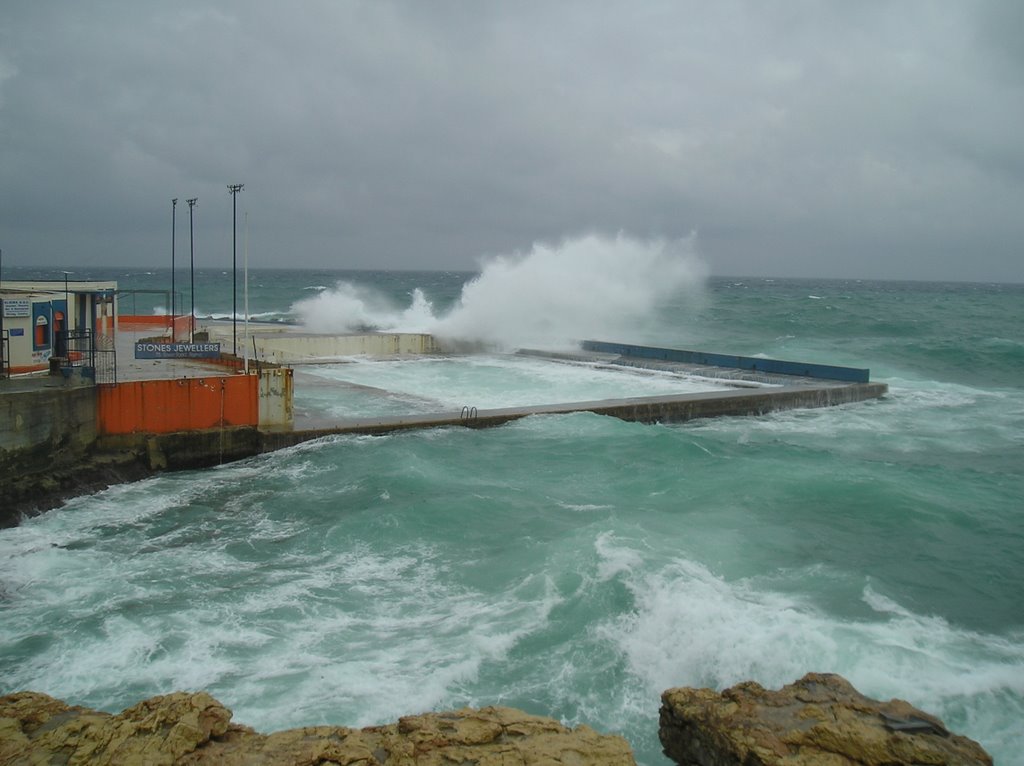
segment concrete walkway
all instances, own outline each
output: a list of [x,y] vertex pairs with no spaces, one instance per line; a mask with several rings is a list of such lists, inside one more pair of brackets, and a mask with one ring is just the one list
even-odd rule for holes
[[[162,336],[159,329],[153,327],[121,325],[117,331],[115,338],[117,365],[117,382],[123,382],[158,379],[201,378],[215,376],[226,376],[235,374],[230,368],[201,359],[135,359],[135,343],[147,338],[162,337],[162,342],[169,342],[169,336]],[[179,342],[187,342],[187,338],[179,338]]]
[[263,451],[268,451],[327,436],[347,434],[380,435],[406,430],[456,426],[474,428],[493,427],[532,415],[589,412],[640,423],[676,423],[711,417],[757,415],[797,408],[817,408],[863,401],[884,396],[889,387],[882,383],[824,383],[819,385],[800,384],[785,386],[631,398],[622,398],[509,408],[482,410],[389,417],[343,419],[316,427],[306,427],[302,424],[290,429],[263,429]]

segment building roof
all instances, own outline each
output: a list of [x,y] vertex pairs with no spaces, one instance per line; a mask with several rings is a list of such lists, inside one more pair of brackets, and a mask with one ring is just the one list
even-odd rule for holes
[[3,280],[0,284],[0,291],[7,293],[65,293],[65,283],[68,292],[79,293],[90,293],[118,291],[117,281],[70,281],[66,283],[62,280],[32,281]]

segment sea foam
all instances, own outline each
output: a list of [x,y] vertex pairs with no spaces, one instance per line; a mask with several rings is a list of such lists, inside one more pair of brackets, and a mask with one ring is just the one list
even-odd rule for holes
[[985,741],[998,742],[1001,752],[1024,752],[1024,734],[1013,723],[1024,715],[1024,651],[1019,636],[999,636],[959,628],[936,616],[920,615],[865,586],[862,599],[878,616],[874,619],[855,620],[838,617],[800,597],[768,588],[755,578],[729,582],[704,565],[681,557],[653,568],[642,552],[602,538],[596,544],[606,569],[621,577],[635,598],[636,610],[606,622],[600,631],[618,648],[649,698],[666,688],[681,685],[720,689],[749,679],[776,689],[810,672],[834,672],[843,675],[865,694],[882,699],[900,697],[943,718],[953,730],[970,729]]

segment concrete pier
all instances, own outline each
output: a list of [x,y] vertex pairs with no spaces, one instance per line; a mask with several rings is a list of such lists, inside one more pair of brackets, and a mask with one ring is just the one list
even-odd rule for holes
[[[640,367],[715,381],[715,391],[487,409],[468,406],[456,411],[386,417],[360,417],[314,422],[291,418],[291,369],[265,370],[255,376],[211,375],[210,367],[191,363],[175,365],[176,379],[127,381],[119,387],[106,386],[99,396],[95,386],[78,386],[60,379],[7,380],[0,389],[0,525],[16,523],[20,512],[46,509],[70,494],[98,489],[115,482],[135,480],[156,471],[201,468],[277,450],[315,439],[344,434],[381,435],[405,430],[446,427],[488,428],[533,415],[590,412],[639,423],[678,423],[708,417],[761,415],[781,410],[841,405],[885,396],[887,385],[869,382],[867,370],[688,352],[588,341],[580,350],[564,352],[520,351],[561,363],[583,363],[606,367]],[[302,335],[297,339],[304,355],[314,350],[376,352],[389,357],[436,352],[430,336],[401,338],[374,333],[370,340],[312,341]],[[157,406],[128,407],[123,401],[113,409],[121,415],[140,410],[131,427],[115,428],[101,414],[104,397],[133,393],[134,387],[161,386],[185,397],[182,404],[168,394],[160,394]],[[286,416],[262,417],[264,402],[248,401],[249,417],[229,417],[229,383],[261,380],[266,375],[267,396],[286,402]],[[197,418],[192,388],[207,386],[216,377],[215,392],[213,425],[184,430],[144,425],[152,419]],[[231,406],[247,403],[231,394]],[[283,332],[278,342],[288,346]]]
[[760,389],[745,389],[650,397],[620,398],[593,401],[481,410],[466,407],[462,411],[394,417],[361,418],[339,421],[329,426],[301,429],[262,429],[243,427],[163,434],[123,434],[98,437],[97,446],[101,451],[140,461],[153,471],[200,468],[282,449],[316,439],[340,435],[384,435],[401,431],[456,427],[489,428],[530,416],[588,412],[640,423],[678,423],[708,417],[762,415],[781,410],[842,405],[883,396],[888,391],[885,383],[857,383],[853,384],[794,385]]
[[879,398],[888,392],[887,384],[869,382],[869,371],[864,369],[798,363],[759,358],[705,354],[586,340],[579,351],[561,352],[522,350],[518,354],[546,358],[555,361],[653,369],[727,382],[734,388],[697,393],[608,399],[493,409],[464,408],[458,412],[341,420],[316,427],[264,430],[262,438],[264,452],[314,439],[339,434],[385,434],[403,430],[442,427],[487,428],[533,415],[590,412],[640,423],[678,423],[708,417],[760,415],[782,410],[832,406]]
[[816,408],[851,403],[884,396],[889,388],[882,382],[833,385],[793,385],[753,390],[745,389],[661,396],[612,399],[484,410],[471,409],[458,412],[345,420],[328,427],[305,429],[263,431],[264,452],[335,434],[381,435],[404,430],[443,427],[487,428],[533,415],[588,412],[640,423],[678,423],[707,417],[761,415],[776,411],[801,408]]

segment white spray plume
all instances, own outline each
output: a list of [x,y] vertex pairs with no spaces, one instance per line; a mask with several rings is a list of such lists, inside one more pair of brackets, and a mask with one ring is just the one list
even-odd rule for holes
[[459,304],[432,329],[441,338],[479,341],[506,347],[563,347],[587,338],[633,338],[659,305],[685,288],[696,288],[703,283],[704,268],[694,254],[693,235],[683,240],[638,240],[621,234],[613,238],[594,235],[568,240],[555,247],[538,244],[526,255],[494,258],[484,263],[480,276],[464,287]]
[[507,349],[527,347],[564,348],[586,338],[635,340],[661,304],[687,289],[695,290],[702,285],[706,270],[694,252],[694,235],[680,240],[640,240],[620,234],[614,238],[591,235],[567,240],[556,246],[537,244],[528,253],[495,257],[482,262],[480,275],[465,285],[459,300],[448,314],[438,318],[420,290],[414,291],[412,304],[404,309],[394,307],[368,290],[344,282],[313,297],[297,302],[291,309],[309,330],[316,332],[340,332],[363,329],[432,333],[443,341],[476,343]]
[[394,306],[383,296],[370,289],[340,281],[334,288],[323,290],[316,295],[296,302],[291,309],[308,331],[320,333],[335,333],[365,330],[388,330],[408,332],[429,332],[435,321],[431,305],[420,289],[414,289],[412,296],[412,303],[404,309]]

